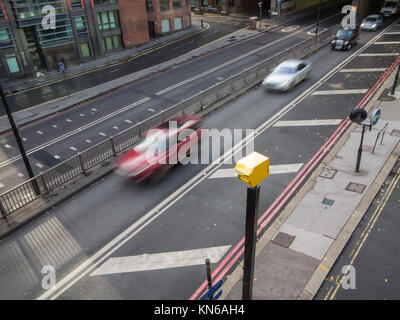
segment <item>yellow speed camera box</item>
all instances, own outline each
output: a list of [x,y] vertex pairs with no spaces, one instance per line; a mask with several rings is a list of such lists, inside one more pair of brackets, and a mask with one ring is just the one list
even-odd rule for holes
[[269,175],[269,158],[257,152],[254,152],[249,155],[243,158],[236,163],[235,169],[237,173],[240,180],[241,180],[250,186],[254,188],[256,186],[262,181]]

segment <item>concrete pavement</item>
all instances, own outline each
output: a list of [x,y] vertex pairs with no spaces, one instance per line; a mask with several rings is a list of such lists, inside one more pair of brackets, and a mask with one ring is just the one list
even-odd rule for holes
[[[360,127],[353,124],[307,181],[260,239],[257,244],[253,289],[253,300],[262,300],[313,299],[355,229],[383,184],[399,157],[400,153],[399,133],[400,127],[400,99],[391,99],[386,95],[393,82],[393,75],[386,82],[377,95],[365,109],[370,111],[379,106],[382,111],[382,116],[378,124],[365,133],[360,173],[355,172],[357,151],[360,141]],[[224,283],[221,299],[232,300],[241,300],[242,294],[243,261]],[[373,154],[372,152],[378,132],[388,125],[381,145],[379,139]]]

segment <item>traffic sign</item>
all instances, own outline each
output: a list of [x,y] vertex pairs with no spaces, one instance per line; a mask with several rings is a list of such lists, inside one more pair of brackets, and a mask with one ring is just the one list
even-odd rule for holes
[[379,108],[375,110],[371,115],[371,125],[376,125],[379,120],[381,116],[381,108],[380,110]]

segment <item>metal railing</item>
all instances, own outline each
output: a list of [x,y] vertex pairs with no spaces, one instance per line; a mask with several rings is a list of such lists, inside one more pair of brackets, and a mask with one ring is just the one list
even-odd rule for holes
[[[289,58],[306,56],[327,43],[336,32],[339,26],[334,26],[318,36],[307,39],[299,43],[232,76],[225,80],[214,85],[209,88],[198,93],[129,128],[72,157],[25,182],[0,195],[0,217],[6,217],[21,208],[62,186],[71,180],[81,175],[85,175],[92,169],[137,143],[142,135],[155,126],[171,118],[184,114],[194,114],[206,109],[213,104],[233,94],[235,96],[259,83],[271,69],[283,61]],[[39,190],[36,194],[33,186],[35,180]]]

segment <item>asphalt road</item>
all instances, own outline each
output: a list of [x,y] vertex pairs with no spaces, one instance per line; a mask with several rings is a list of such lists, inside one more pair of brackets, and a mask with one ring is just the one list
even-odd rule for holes
[[[133,57],[122,63],[118,63],[73,76],[68,76],[68,69],[65,80],[55,81],[46,85],[40,86],[10,94],[7,97],[10,106],[14,112],[56,99],[62,97],[67,96],[67,93],[72,94],[95,86],[104,83],[104,80],[110,81],[147,68],[153,66],[155,62],[160,63],[164,62],[193,50],[208,43],[244,27],[244,23],[240,21],[227,23],[220,21],[212,20],[208,22],[210,26],[207,30],[197,33],[189,37],[183,37],[182,39],[163,46],[156,50],[150,48],[148,54],[142,54],[137,57]],[[4,111],[0,110],[0,116],[4,115]]]
[[[190,257],[194,250],[201,250],[208,256],[211,247],[217,256],[211,265],[214,271],[222,260],[231,264],[226,273],[238,263],[228,257],[244,233],[245,186],[232,176],[223,178],[221,169],[231,169],[233,164],[212,164],[208,165],[192,165],[178,166],[160,182],[148,185],[138,185],[114,175],[100,181],[14,233],[0,243],[0,298],[123,299],[186,299],[191,297],[205,279],[205,267],[198,263],[191,264],[183,257]],[[316,95],[318,91],[354,88],[367,90],[373,86],[382,71],[358,78],[355,85],[353,72],[339,72],[339,69],[361,68],[374,64],[381,68],[387,68],[397,57],[378,58],[369,56],[352,56],[367,42],[369,46],[362,52],[398,52],[399,45],[393,44],[376,45],[368,43],[377,33],[367,33],[362,35],[358,46],[349,52],[335,52],[326,46],[310,58],[314,65],[310,77],[287,94],[271,94],[257,88],[207,117],[204,121],[206,128],[256,129],[255,150],[269,156],[273,165],[283,166],[286,170],[272,174],[261,185],[260,215],[270,205],[294,177],[301,166],[308,162],[337,127],[337,123],[344,119],[363,97],[363,93]],[[44,291],[41,286],[43,265],[55,266],[57,276],[56,291]],[[159,264],[158,270],[150,270],[146,259],[156,259]],[[118,268],[127,267],[135,270],[110,269],[106,267],[115,260],[120,261]],[[300,120],[315,120],[314,125],[300,124]],[[330,124],[319,124],[319,120],[335,120]],[[296,120],[290,124],[276,121]],[[290,102],[303,95],[294,105]],[[176,256],[180,251],[180,259],[167,258]],[[389,36],[394,39],[399,36]]]
[[[314,299],[337,300],[400,300],[400,264],[399,255],[400,249],[398,227],[400,223],[399,209],[400,205],[400,159],[394,167],[356,229],[316,295]],[[344,278],[343,272],[347,272],[347,266],[353,267],[352,271]],[[354,275],[354,279],[350,279],[350,275]]]
[[[51,167],[123,130],[128,128],[138,122],[142,121],[188,97],[238,72],[311,36],[307,34],[314,24],[305,18],[295,22],[302,26],[291,33],[281,31],[284,27],[231,45],[208,54],[189,61],[173,69],[139,80],[84,104],[67,110],[20,128],[20,133],[24,140],[24,145],[35,173],[42,172]],[[23,164],[12,133],[8,132],[0,137],[0,191],[4,191],[26,180]],[[334,25],[340,21],[340,17],[334,12],[334,17],[330,17],[331,11],[322,15],[321,27],[328,27]],[[146,98],[148,100],[126,110],[123,108]],[[238,60],[237,59],[252,50],[258,49],[255,53]]]

